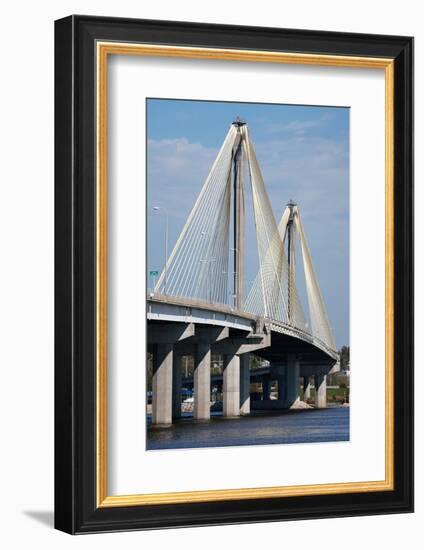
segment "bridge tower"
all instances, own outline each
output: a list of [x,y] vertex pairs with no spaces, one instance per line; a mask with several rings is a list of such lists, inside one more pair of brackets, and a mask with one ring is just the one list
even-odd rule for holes
[[289,210],[289,215],[287,223],[287,259],[288,263],[287,292],[287,311],[288,323],[292,325],[293,317],[293,298],[294,300],[293,292],[296,279],[295,266],[295,237],[294,214],[294,208],[298,205],[291,200],[287,203],[287,207]]
[[247,124],[238,117],[232,123],[237,130],[237,136],[234,143],[232,154],[233,199],[234,255],[234,308],[241,311],[243,305],[244,263],[245,233],[245,206],[244,159],[244,138],[245,140],[244,128]]

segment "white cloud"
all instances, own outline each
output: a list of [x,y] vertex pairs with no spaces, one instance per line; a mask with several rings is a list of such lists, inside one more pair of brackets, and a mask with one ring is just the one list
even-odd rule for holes
[[[198,169],[204,170],[212,161],[218,150],[211,148],[207,148],[199,143],[190,143],[187,138],[172,139],[156,140],[151,139],[148,141],[149,155],[149,166],[153,174],[162,174],[167,171],[178,177],[174,172],[175,168],[182,169],[186,169],[189,173],[194,174],[198,177]],[[187,173],[178,175],[186,177]]]
[[208,173],[217,154],[218,150],[214,148],[208,148],[199,143],[192,143],[184,137],[176,139],[148,140],[148,177],[149,193],[152,200],[166,205],[175,212],[178,218],[186,218],[191,207]]
[[297,120],[293,120],[285,124],[273,122],[265,121],[260,126],[258,130],[268,135],[273,134],[285,134],[289,133],[296,136],[303,135],[309,130],[321,128],[331,120],[332,116],[331,112],[326,112],[320,117],[315,119]]

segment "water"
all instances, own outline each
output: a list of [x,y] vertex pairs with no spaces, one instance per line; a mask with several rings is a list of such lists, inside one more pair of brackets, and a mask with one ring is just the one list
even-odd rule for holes
[[349,407],[331,407],[326,409],[312,409],[270,412],[256,412],[250,416],[233,419],[224,418],[220,415],[214,415],[209,422],[196,422],[186,416],[168,428],[152,428],[149,421],[147,436],[147,450],[253,445],[307,443],[349,441]]

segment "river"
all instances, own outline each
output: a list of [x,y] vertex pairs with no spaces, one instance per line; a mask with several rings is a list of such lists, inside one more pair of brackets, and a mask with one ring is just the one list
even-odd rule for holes
[[236,418],[225,418],[218,414],[212,415],[210,422],[194,422],[191,416],[186,416],[174,423],[171,427],[163,428],[151,427],[151,419],[148,417],[147,450],[235,446],[328,442],[349,441],[349,407],[330,407],[326,409],[311,409],[269,412],[256,412],[249,416]]

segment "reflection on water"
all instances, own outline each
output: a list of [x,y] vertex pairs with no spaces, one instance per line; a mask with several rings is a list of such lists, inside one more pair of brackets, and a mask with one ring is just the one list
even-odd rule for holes
[[219,415],[214,415],[209,422],[194,422],[191,417],[185,417],[168,428],[152,428],[148,417],[147,450],[252,445],[302,443],[349,441],[349,407],[335,407],[325,409],[314,409],[256,413],[251,416],[232,419],[227,419]]

